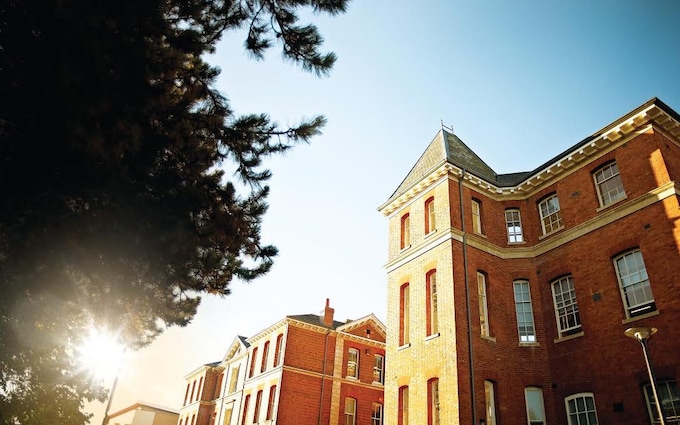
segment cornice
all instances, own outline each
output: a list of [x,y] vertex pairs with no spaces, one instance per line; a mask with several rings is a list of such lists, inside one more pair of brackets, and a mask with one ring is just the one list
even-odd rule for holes
[[428,190],[440,179],[445,176],[452,180],[463,181],[464,186],[483,194],[496,201],[521,200],[528,198],[548,186],[578,170],[585,165],[653,128],[664,134],[676,144],[680,144],[680,123],[657,104],[653,103],[631,116],[618,120],[574,147],[554,160],[533,171],[526,179],[514,186],[501,187],[448,162],[439,165],[399,196],[378,208],[385,216],[389,216],[422,193]]
[[435,239],[427,239],[425,243],[413,248],[412,252],[408,252],[385,265],[387,272],[391,272],[444,242],[451,241],[463,242],[465,240],[468,246],[483,251],[501,259],[526,259],[538,257],[557,247],[564,245],[592,232],[672,196],[680,196],[680,184],[671,181],[645,194],[634,199],[620,204],[600,213],[595,217],[574,227],[561,230],[532,246],[504,247],[494,245],[484,238],[479,237],[473,234],[466,234],[458,229],[451,228],[444,232]]

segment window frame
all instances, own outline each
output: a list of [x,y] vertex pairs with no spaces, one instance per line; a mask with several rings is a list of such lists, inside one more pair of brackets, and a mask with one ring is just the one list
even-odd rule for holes
[[241,422],[241,425],[245,425],[247,420],[247,416],[249,405],[250,398],[250,394],[247,394],[244,399],[243,410]]
[[[349,347],[347,352],[348,354],[347,361],[346,374],[346,378],[359,379],[359,361],[360,361],[359,357],[360,355],[359,350],[353,347]],[[349,372],[353,369],[354,373]]]
[[486,274],[480,271],[477,271],[478,300],[479,308],[480,332],[481,336],[486,337],[491,337],[490,332],[488,308],[487,289]]
[[[344,411],[345,421],[345,425],[356,425],[357,407],[357,399],[350,397],[345,397],[345,407]],[[352,410],[348,411],[351,406]]]
[[[563,220],[561,213],[561,208],[559,203],[559,199],[556,193],[552,193],[538,202],[539,217],[540,217],[542,232],[544,236],[551,234],[563,228],[564,227]],[[556,205],[557,209],[553,211],[550,210]],[[555,200],[555,205],[550,201]],[[545,204],[545,212],[543,207]]]
[[[509,244],[515,244],[524,243],[524,237],[521,219],[521,213],[519,208],[509,208],[505,210],[505,216],[506,230]],[[513,215],[516,213],[516,220],[514,216],[508,217],[509,213]],[[511,231],[511,228],[515,230]],[[517,240],[513,240],[514,237]]]
[[480,200],[476,198],[471,198],[471,209],[472,227],[473,233],[481,235],[483,234],[482,215],[482,204]]
[[281,363],[281,357],[283,353],[282,350],[283,337],[283,333],[282,333],[277,336],[275,349],[274,360],[274,367],[278,367]]
[[[595,402],[593,393],[578,393],[565,397],[565,411],[567,416],[568,424],[571,425],[598,425],[599,421],[597,417],[597,410]],[[592,411],[595,416],[595,422],[591,423],[590,416],[587,416],[588,422],[586,423],[581,423],[580,418],[584,413],[587,415],[591,410],[587,410],[588,406],[587,399],[592,400]],[[583,399],[586,410],[582,412],[577,409],[573,414],[570,410],[570,406],[569,402],[574,400],[574,404],[578,409],[578,402],[575,401],[578,399]],[[574,415],[578,416],[579,418],[576,422],[572,421],[572,416]]]
[[[581,331],[582,327],[577,299],[572,275],[566,275],[551,281],[551,285],[552,296],[558,334],[559,338],[561,338]],[[567,286],[567,291],[564,290],[564,286]],[[557,287],[561,288],[559,294]],[[570,326],[568,325],[573,322],[574,324]]]
[[236,391],[236,390],[238,383],[238,376],[240,369],[240,365],[236,364],[231,370],[230,380],[229,385],[229,389],[228,393],[230,394]]
[[253,415],[253,423],[258,423],[260,414],[261,405],[263,393],[263,390],[258,390],[256,394],[256,398]]
[[263,347],[261,362],[260,373],[262,373],[266,371],[268,358],[268,355],[270,347],[270,341],[266,341]]
[[[626,317],[631,318],[652,312],[657,310],[655,300],[652,292],[651,285],[642,253],[638,247],[621,253],[613,258],[615,270]],[[629,295],[628,288],[633,288],[636,295],[638,291],[647,292],[651,298],[641,303],[631,306],[629,302]],[[639,273],[644,274],[644,278],[624,286],[624,280],[626,280],[632,275]],[[632,272],[623,275],[619,261],[626,258],[626,272],[632,269]],[[633,258],[635,262],[639,259],[640,264],[633,264],[638,267],[641,263],[642,268],[633,269],[630,264],[627,259]]]
[[[536,327],[529,281],[524,279],[513,281],[513,290],[515,302],[515,307],[519,341],[522,344],[533,344],[537,343]],[[518,294],[517,289],[518,285],[526,286],[526,291],[521,291],[522,299],[518,299]],[[521,313],[525,320],[526,318],[530,317],[531,321],[520,320],[520,315]],[[530,322],[531,332],[527,331]],[[520,307],[520,305],[522,310],[520,313]]]
[[[611,161],[602,165],[593,171],[592,175],[598,197],[600,208],[606,207],[616,203],[621,200],[627,197],[616,161]],[[612,172],[607,176],[607,172],[614,168],[616,173]],[[607,187],[612,183],[614,187]],[[615,196],[611,194],[615,192]]]
[[[385,356],[381,354],[374,354],[373,379],[373,383],[378,383],[384,386],[384,376]],[[376,373],[378,376],[378,380],[376,380]]]
[[252,351],[252,355],[248,377],[250,378],[254,376],[255,370],[255,366],[257,361],[258,347],[254,347]]
[[372,408],[371,425],[383,425],[383,421],[384,415],[383,405],[380,403],[374,403],[376,402],[372,403]]
[[[662,402],[662,411],[666,424],[680,424],[680,390],[675,380],[661,380],[656,383],[657,388],[657,393]],[[645,396],[645,402],[648,412],[651,424],[654,425],[662,423],[657,417],[657,408],[653,393],[651,384],[647,384],[642,388]],[[664,407],[666,399],[665,396],[669,398],[670,405],[672,410],[672,416],[667,415],[669,408]]]
[[435,209],[434,196],[430,196],[424,203],[425,221],[425,235],[427,235],[435,231],[436,231],[436,220]]
[[428,425],[441,425],[440,407],[439,386],[439,379],[435,377],[428,380],[427,383],[428,421]]
[[400,323],[399,344],[401,347],[410,343],[410,283],[406,282],[400,286]]
[[410,213],[406,213],[401,216],[400,221],[400,249],[405,249],[409,247],[411,243],[410,226]]
[[271,385],[270,390],[268,398],[268,405],[266,415],[266,420],[271,420],[273,416],[274,408],[275,404],[276,396],[277,385]]
[[[524,388],[525,399],[525,403],[527,418],[527,425],[545,425],[546,422],[545,407],[542,388],[537,386],[529,386]],[[540,411],[534,413],[540,414],[540,418],[536,419],[537,418],[532,419],[532,411],[530,408],[530,399],[529,394],[537,394],[539,399],[531,401],[538,401],[540,405]]]
[[496,417],[495,386],[495,382],[488,380],[484,380],[485,407],[486,417],[486,425],[496,425],[497,423]]
[[398,390],[398,425],[409,425],[409,386],[401,386]]
[[438,309],[437,284],[437,272],[435,268],[426,273],[426,330],[427,336],[437,335],[439,332]]

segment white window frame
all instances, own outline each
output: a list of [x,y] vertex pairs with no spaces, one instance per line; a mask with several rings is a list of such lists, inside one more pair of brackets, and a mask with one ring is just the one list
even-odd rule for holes
[[[348,348],[348,355],[346,377],[348,378],[359,379],[359,356],[360,354],[358,349],[354,348]],[[351,372],[353,368],[354,373]]]
[[578,304],[576,298],[575,289],[572,276],[568,275],[555,280],[551,284],[558,334],[560,338],[574,333],[581,329],[581,324]]
[[[565,398],[565,409],[569,425],[598,425],[599,421],[598,422],[595,402],[593,393],[577,393]],[[588,401],[591,401],[592,406],[588,406]],[[581,420],[584,419],[584,414],[586,420],[585,422]],[[578,403],[580,399],[583,403]],[[593,417],[594,414],[594,421],[592,421]]]
[[371,425],[383,425],[383,405],[380,403],[372,403],[372,410]]
[[476,199],[471,199],[472,229],[474,234],[483,234],[483,231],[481,218],[482,210],[481,212],[482,207],[480,201]]
[[406,213],[400,217],[400,249],[405,249],[409,247],[411,242],[410,241],[411,237],[410,232],[410,213]]
[[506,227],[508,239],[508,243],[512,244],[517,243],[523,243],[524,241],[520,210],[512,208],[514,209],[507,209],[505,212],[505,217]]
[[593,173],[593,177],[598,195],[601,208],[613,204],[622,199],[626,199],[626,195],[616,161],[606,164],[599,168]]
[[345,397],[345,425],[356,425],[356,418],[357,400],[351,397]]
[[435,207],[435,202],[434,197],[431,197],[426,200],[424,205],[425,211],[426,234],[430,234],[436,230],[436,221],[435,210],[434,205]]
[[477,272],[477,279],[479,308],[480,330],[481,336],[490,337],[489,319],[488,310],[487,294],[486,275],[481,272]]
[[[378,354],[374,354],[373,381],[375,383],[384,384],[384,374],[385,356]],[[378,378],[376,381],[376,377]]]
[[485,380],[484,383],[485,403],[486,417],[486,425],[496,425],[496,416],[495,393],[495,384],[491,381]]
[[538,387],[525,387],[525,401],[527,417],[527,425],[545,425],[545,412],[542,388]]
[[[526,280],[518,280],[513,282],[513,289],[515,300],[516,314],[519,338],[520,343],[536,343],[536,329],[531,298],[529,282]],[[520,288],[520,292],[518,292],[518,288]]]
[[435,269],[429,271],[426,275],[426,279],[429,293],[428,295],[429,299],[429,320],[430,328],[427,336],[436,335],[439,333],[438,318],[438,310],[437,287],[437,273]]
[[559,230],[564,227],[561,215],[561,211],[557,194],[552,194],[539,202],[538,206],[543,235],[549,234]]
[[[662,404],[662,408],[666,424],[680,424],[680,392],[676,381],[663,381],[657,382],[657,392]],[[644,390],[646,404],[650,420],[652,424],[660,424],[656,404],[651,385],[645,385]]]
[[[628,318],[655,311],[656,307],[643,257],[640,249],[635,249],[626,252],[614,258],[614,263],[622,299],[625,311]],[[644,296],[644,300],[639,300],[640,296]]]

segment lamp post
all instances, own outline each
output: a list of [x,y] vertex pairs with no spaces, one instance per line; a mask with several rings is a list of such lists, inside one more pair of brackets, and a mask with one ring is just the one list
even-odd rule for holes
[[104,413],[104,416],[102,420],[102,425],[108,425],[108,418],[109,412],[112,402],[114,393],[116,389],[118,381],[122,359],[126,351],[126,347],[123,348],[120,354],[120,359],[117,366],[111,389],[109,393],[107,402]]
[[657,332],[657,328],[651,327],[634,327],[628,329],[624,332],[626,336],[633,338],[639,341],[642,346],[644,356],[654,398],[655,398],[657,412],[661,425],[666,425],[665,419],[661,405],[661,401],[658,396],[656,381],[652,367],[648,351],[647,342],[652,335]]

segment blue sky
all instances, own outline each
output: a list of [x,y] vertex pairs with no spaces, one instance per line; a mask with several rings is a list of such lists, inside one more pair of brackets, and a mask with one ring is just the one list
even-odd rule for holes
[[[262,227],[263,242],[275,244],[281,252],[270,275],[249,284],[234,281],[230,297],[205,297],[194,322],[185,328],[169,330],[148,348],[128,354],[112,405],[112,413],[140,400],[180,409],[183,393],[183,376],[204,363],[220,360],[236,335],[251,336],[287,315],[320,312],[329,297],[338,321],[374,313],[385,321],[386,291],[387,220],[376,209],[392,194],[444,122],[497,173],[530,171],[655,96],[680,112],[680,1],[584,0],[450,1],[354,0],[346,14],[335,17],[311,16],[326,40],[325,47],[337,53],[339,59],[330,77],[320,79],[280,60],[280,53],[273,49],[264,61],[253,61],[242,49],[242,34],[228,33],[210,62],[223,69],[218,85],[238,114],[266,112],[281,125],[296,124],[301,118],[323,113],[329,120],[323,135],[283,156],[265,162],[272,171],[270,208]],[[92,423],[101,421],[101,405],[90,406],[98,415]]]

